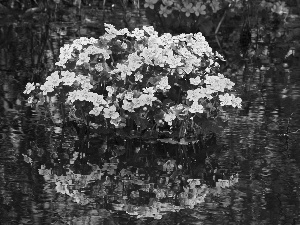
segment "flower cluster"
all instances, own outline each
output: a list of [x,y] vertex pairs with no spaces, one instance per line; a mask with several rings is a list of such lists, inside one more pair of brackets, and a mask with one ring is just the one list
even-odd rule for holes
[[[55,64],[66,70],[56,71],[46,78],[45,83],[38,88],[32,83],[27,84],[24,94],[29,94],[35,91],[40,91],[45,95],[58,91],[62,88],[68,86],[67,101],[68,105],[76,105],[76,102],[88,102],[92,107],[86,107],[90,115],[101,116],[109,120],[116,127],[125,126],[124,121],[135,113],[144,117],[151,111],[161,115],[160,119],[171,125],[176,118],[182,121],[182,115],[193,117],[197,113],[204,113],[213,107],[222,110],[222,106],[229,105],[241,108],[241,99],[227,93],[222,95],[227,90],[231,90],[235,84],[222,75],[215,72],[218,67],[216,60],[224,60],[218,53],[214,53],[201,33],[193,34],[183,34],[176,36],[169,34],[159,36],[152,27],[145,27],[141,30],[136,29],[130,33],[127,29],[117,30],[112,25],[106,24],[106,34],[98,39],[100,40],[84,38],[77,39],[71,44],[61,48],[60,61]],[[177,104],[173,100],[172,108],[157,110],[156,106],[163,104],[158,97],[160,93],[171,98],[171,91],[180,79],[189,79],[189,90],[182,90],[182,95],[187,94],[185,104]],[[112,83],[105,88],[106,94],[99,94],[95,91],[99,86],[98,79]],[[122,58],[114,61],[113,54],[117,53],[115,49],[122,52]],[[77,61],[73,68],[68,63]],[[163,1],[171,6],[172,1]],[[127,43],[125,49],[123,43]]]
[[162,16],[166,17],[174,11],[178,11],[184,13],[186,17],[188,17],[193,14],[197,16],[201,15],[205,15],[209,12],[215,13],[219,11],[221,8],[221,2],[218,0],[199,1],[183,0],[184,1],[170,0],[164,0],[160,1],[156,0],[146,0],[144,7],[147,8],[154,9],[156,3],[161,3],[159,7],[159,12]]
[[234,95],[230,95],[227,93],[223,95],[219,95],[219,98],[221,102],[221,106],[228,105],[230,105],[234,107],[240,107],[241,105],[241,100],[240,98],[236,98]]
[[[227,0],[223,1],[219,0],[205,0],[207,1],[199,0],[201,1],[195,0],[164,0],[160,1],[156,0],[146,0],[144,6],[145,8],[149,8],[154,10],[155,4],[159,4],[159,12],[162,16],[166,17],[174,11],[178,11],[184,13],[186,17],[190,17],[193,13],[197,16],[217,13],[224,6],[229,4],[231,10],[241,9],[243,6],[243,1],[239,0]],[[285,5],[285,2],[280,1],[275,3],[270,2],[263,0],[260,5],[263,8],[267,8],[273,12],[281,15],[289,12]]]
[[[55,189],[58,193],[65,194],[71,197],[73,201],[82,205],[87,205],[90,201],[84,193],[82,193],[81,189],[86,187],[89,183],[95,180],[101,180],[102,175],[103,175],[102,171],[99,166],[90,164],[93,169],[91,173],[87,175],[76,174],[70,169],[66,170],[66,175],[62,175],[58,176],[50,169],[46,169],[46,165],[41,165],[41,169],[38,169],[40,175],[44,176],[45,181],[50,183],[55,183]],[[78,155],[78,152],[74,152],[73,156],[74,158],[70,160],[70,164],[73,164]]]
[[275,2],[275,3],[264,0],[260,3],[260,5],[263,9],[264,8],[271,10],[271,12],[281,15],[286,14],[288,14],[289,11],[285,4],[285,2],[279,1]]

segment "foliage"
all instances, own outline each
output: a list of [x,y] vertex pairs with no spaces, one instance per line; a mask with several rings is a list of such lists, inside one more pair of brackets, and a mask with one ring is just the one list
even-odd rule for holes
[[265,46],[260,46],[261,40],[264,39],[273,42],[284,38],[287,31],[285,27],[286,20],[289,15],[289,10],[284,1],[262,1],[258,0],[252,1],[214,0],[201,1],[167,0],[154,1],[148,0],[153,4],[145,4],[147,18],[148,18],[151,25],[152,23],[159,32],[169,32],[173,34],[202,32],[209,42],[210,46],[216,49],[225,56],[229,65],[233,66],[237,62],[232,62],[233,60],[238,61],[239,56],[245,57],[254,58],[260,55]]
[[[92,168],[92,174],[95,173],[94,169],[96,169],[97,173],[101,179],[100,185],[93,183],[91,186],[95,187],[94,192],[100,196],[103,194],[103,190],[107,190],[110,189],[102,186],[113,184],[115,180],[112,177],[112,175],[117,174],[123,175],[127,173],[131,179],[135,185],[139,185],[139,188],[135,188],[134,190],[129,190],[126,196],[130,199],[131,203],[125,202],[127,203],[121,202],[111,202],[114,198],[109,195],[109,199],[105,202],[110,202],[109,206],[116,210],[125,209],[129,214],[136,215],[137,213],[142,217],[148,215],[149,211],[154,210],[163,212],[166,209],[170,210],[173,209],[177,209],[170,204],[165,202],[161,203],[163,201],[174,201],[174,198],[166,198],[160,197],[170,193],[171,188],[158,188],[150,194],[155,194],[155,200],[150,204],[141,206],[137,207],[137,203],[140,203],[140,199],[144,200],[145,191],[148,186],[146,185],[140,185],[144,179],[140,179],[140,177],[144,178],[144,176],[137,176],[137,174],[140,175],[140,173],[136,173],[132,172],[132,168],[128,167],[124,169],[122,174],[117,170],[114,169],[119,167],[116,162],[112,161],[110,162],[106,162],[102,165],[100,167],[96,165],[90,165]],[[272,43],[279,38],[285,37],[284,34],[285,31],[282,29],[284,21],[282,19],[285,15],[285,13],[281,14],[280,12],[287,12],[285,11],[281,11],[280,5],[276,4],[268,4],[264,0],[263,3],[266,4],[265,8],[259,8],[263,10],[258,10],[259,14],[257,30],[255,26],[251,31],[251,34],[253,43],[262,42],[268,42],[268,44],[259,43],[254,54],[260,57],[258,58],[265,61],[269,60],[269,55],[267,55],[270,49],[266,46]],[[52,183],[53,187],[56,187],[56,191],[71,197],[74,201],[79,203],[86,204],[91,201],[94,203],[91,199],[87,197],[86,190],[89,188],[87,180],[93,182],[95,181],[88,180],[92,177],[90,174],[86,175],[81,174],[77,171],[72,168],[66,171],[69,177],[66,180],[66,176],[57,173],[57,170],[53,170],[47,169],[42,166],[40,173],[43,174],[43,169],[45,173],[44,175],[47,175],[45,171],[49,172],[51,179],[49,180],[47,176],[45,180]],[[171,131],[174,131],[173,135],[170,135],[171,132],[169,132],[170,126],[165,124],[164,127],[168,130],[168,134],[167,138],[155,138],[165,143],[171,143],[178,144],[184,147],[190,143],[196,143],[196,141],[192,139],[191,140],[184,138],[173,139],[176,129],[178,138],[180,133],[178,130],[185,130],[187,135],[188,131],[192,133],[195,131],[191,127],[196,124],[200,126],[200,131],[205,133],[210,130],[216,132],[220,129],[220,124],[222,125],[221,121],[217,121],[217,117],[215,120],[207,120],[207,117],[200,118],[196,116],[193,118],[195,119],[194,123],[187,124],[187,126],[183,125],[181,129],[181,124],[176,122],[175,126],[172,126],[173,128]],[[78,104],[74,111],[72,112],[72,107],[71,109],[65,108],[70,111],[70,117],[72,113],[74,113],[72,118],[77,119],[77,122],[82,121],[86,123],[91,126],[91,129],[95,131],[99,134],[106,134],[115,126],[108,123],[111,122],[103,117],[99,116],[95,118],[92,116],[87,116],[89,110],[87,106],[93,107],[94,106],[83,101],[79,101],[74,104]],[[44,107],[48,105],[49,110],[52,116],[52,120],[57,126],[61,126],[62,122],[67,118],[60,118],[60,113],[58,113],[61,109],[61,113],[65,113],[61,104],[61,102],[66,102],[63,100],[67,99],[68,93],[71,89],[67,90],[63,90],[68,86],[60,83],[60,87],[63,87],[57,91],[54,92],[59,94],[53,97],[53,96],[45,98],[45,102],[43,102],[44,96],[41,94],[34,99],[33,102],[37,102],[37,106],[42,106]],[[226,10],[226,16],[229,16],[233,21],[234,15],[240,16],[244,12],[247,7],[243,7],[234,11],[234,10],[230,9],[225,9],[221,8],[219,11],[214,14],[211,14],[210,17],[206,17],[206,20],[201,24],[201,30],[205,35],[213,33],[215,28],[217,28],[217,24],[221,21],[223,13]],[[236,140],[240,141],[241,145],[234,149],[240,157],[246,157],[243,152],[239,150],[246,148],[249,143],[253,144],[252,143],[255,137],[254,135],[254,128],[250,127],[251,128],[250,132],[248,127],[243,127],[244,133],[242,137],[236,138],[238,136],[234,136]],[[220,196],[220,193],[229,192],[235,192],[238,190],[226,189],[220,189],[220,187],[225,187],[229,185],[234,182],[234,179],[230,179],[222,178],[222,180],[217,181],[216,184],[217,188],[202,188],[207,191],[212,195]],[[263,154],[262,158],[253,162],[256,166],[256,170],[263,168],[263,170],[268,169],[262,162],[267,161],[267,166],[276,168],[280,168],[280,166],[278,167],[278,157],[274,159],[267,154],[264,156]],[[175,168],[180,171],[180,165],[175,165],[180,163],[179,161],[175,161],[171,159],[163,160],[157,160],[157,166],[159,166],[163,172],[169,172],[173,175],[171,170]],[[225,46],[226,43],[223,46],[223,50],[226,46],[227,53],[232,52],[236,45],[239,41],[239,32],[237,32],[238,27],[235,22],[232,26],[236,29],[234,31],[230,30],[226,33],[230,33],[230,37],[227,39],[231,40],[230,45]],[[108,80],[102,79],[104,80],[99,81],[99,84],[95,85],[96,89],[91,91],[91,92],[99,94],[103,94],[105,99],[107,99],[109,91],[105,88],[112,84]],[[24,23],[30,26],[32,21],[39,22],[38,17],[39,19],[39,13],[41,13],[40,17],[43,17],[44,11],[50,12],[51,7],[47,8],[47,9],[41,11],[37,10],[31,10],[34,12],[34,16],[28,16],[29,14],[25,16],[20,16],[24,22]],[[186,189],[182,188],[181,191],[183,198],[181,198],[180,204],[184,205],[188,207],[192,206],[190,199],[185,197],[187,188],[189,192],[193,192],[195,190],[191,186],[187,185],[185,187]],[[140,136],[140,134],[137,135],[138,132],[135,131],[131,133],[131,128],[122,128],[118,130],[118,134],[121,134],[122,137],[135,137],[135,138]],[[11,135],[15,132],[10,126],[10,132],[13,132],[10,136],[12,142],[15,150],[19,150],[19,144],[23,139],[23,135],[20,139],[20,135],[18,133],[15,136]],[[261,112],[256,119],[257,119],[254,124],[252,120],[248,121],[249,125],[253,126],[257,124],[260,131],[261,127],[265,125],[261,122],[261,113],[266,111],[262,110],[256,106],[252,108],[252,110],[258,110]],[[220,202],[225,208],[232,203],[232,209],[241,209],[236,205],[234,205],[232,196],[231,198],[227,195],[225,201]],[[186,17],[187,20],[194,16],[195,13],[191,13],[192,9],[187,7],[184,12],[179,12],[184,16],[180,18]],[[129,113],[130,119],[126,119],[126,125],[130,126],[131,122],[134,122],[138,116]],[[14,33],[13,38],[8,38],[3,35],[6,38],[3,40],[9,40],[13,39],[14,40],[18,39],[19,40],[22,35],[18,33],[19,29],[14,29],[17,34],[13,32]],[[28,163],[35,165],[37,162],[33,160],[29,157],[23,154],[24,160]],[[242,127],[243,121],[237,121],[237,127],[231,128],[234,131],[240,131],[240,127]],[[149,137],[150,133],[154,138],[155,129],[153,128],[151,132],[147,130],[144,134],[144,138]],[[168,174],[161,180],[165,180],[165,184],[173,184],[176,183],[171,180],[173,179],[167,179],[169,174]],[[282,57],[286,54],[281,54],[289,50],[284,49],[282,51],[281,48],[277,48],[276,50]],[[75,161],[77,164],[79,160],[74,159],[79,156],[75,154],[70,163],[71,167],[72,167]],[[259,192],[255,189],[254,198],[256,194],[262,196],[262,200],[266,196],[263,192]],[[254,19],[255,15],[249,15],[250,23],[254,24],[253,20],[250,18]],[[30,36],[26,36],[25,38],[20,40],[25,42],[27,44]],[[165,106],[163,105],[165,111],[169,105],[173,106],[167,100]],[[209,10],[205,10],[202,8],[202,12],[199,17],[203,16],[202,14],[204,10],[206,14],[206,15],[210,14]],[[294,55],[295,50],[290,50],[287,57]],[[19,23],[20,21],[15,19],[10,23],[14,25]],[[58,9],[62,4],[62,3],[67,1],[54,1],[61,4],[56,5]],[[230,160],[223,156],[219,157],[228,163]],[[158,214],[154,213],[150,216],[155,216],[159,219],[161,214],[157,213]],[[243,68],[239,67],[239,75],[243,75]],[[274,185],[271,182],[270,187],[273,188],[278,189],[278,185]],[[260,92],[259,87],[255,87],[257,88],[253,91],[257,96],[257,92]],[[130,54],[124,53],[126,57],[121,56],[118,60],[126,58]],[[121,185],[115,185],[113,190],[117,190]],[[101,171],[108,174],[108,176],[101,176]],[[235,74],[230,71],[226,75],[232,76]],[[58,132],[62,130],[61,127],[56,127],[56,131]],[[163,126],[158,123],[154,126],[161,128]],[[145,149],[141,148],[140,152],[144,152],[150,149]],[[125,37],[125,40],[130,42],[133,41],[129,38]],[[284,99],[284,104],[289,103],[288,99]],[[185,16],[189,9],[190,16],[188,17]],[[157,181],[156,184],[157,186],[161,185],[160,181]],[[40,20],[41,24],[44,25],[45,20]],[[239,16],[235,21],[242,21]],[[103,152],[103,146],[101,146],[99,151]],[[160,14],[160,18],[164,19],[164,15]],[[120,155],[124,154],[123,147],[122,149]],[[217,174],[219,173],[216,169],[213,174]],[[130,183],[127,181],[122,181],[123,185],[125,183]],[[58,213],[65,210],[58,209]],[[115,54],[113,58],[114,59],[119,55]],[[223,213],[221,217],[223,222],[224,216]],[[250,3],[256,1],[243,1]],[[109,59],[107,65],[111,66]],[[40,87],[38,84],[36,90],[36,92]],[[161,96],[157,96],[158,100],[162,98]],[[136,150],[135,154],[136,152],[139,156],[139,150]],[[60,76],[63,74],[59,71],[58,74]],[[140,128],[134,127],[134,129],[140,130]],[[56,151],[56,148],[52,147],[52,150]],[[286,163],[283,165],[291,165],[290,163]],[[206,198],[207,201],[207,197],[211,197],[207,193]],[[92,82],[94,82],[94,77],[91,78]],[[255,183],[256,179],[253,179],[253,184]],[[69,204],[65,207],[71,208]],[[199,185],[197,188],[196,191],[200,189]],[[265,15],[261,19],[260,15]],[[36,80],[31,80],[31,82],[36,82]],[[173,101],[175,100],[170,98],[171,96],[167,96]],[[40,135],[39,130],[36,135]],[[47,184],[45,188],[51,186]],[[10,22],[5,20],[3,23]],[[273,84],[267,86],[273,87]],[[277,130],[277,127],[271,129]],[[114,149],[114,152],[117,152],[117,149]],[[1,30],[2,33],[6,28]],[[291,88],[295,91],[298,89]],[[167,18],[171,16],[169,13]],[[11,16],[8,18],[16,18]],[[157,21],[159,21],[159,18],[157,16]],[[40,58],[35,56],[32,58]],[[31,76],[30,72],[27,76]],[[81,112],[80,108],[84,108]],[[73,179],[69,179],[72,175]],[[35,35],[33,40],[36,40]],[[89,46],[84,46],[85,49]],[[42,60],[38,59],[39,63]],[[224,152],[225,155],[229,152]],[[189,218],[192,215],[188,214]],[[76,70],[76,77],[78,75]],[[262,73],[263,79],[265,77]],[[33,88],[29,86],[28,89]],[[82,87],[80,86],[77,88],[79,89]],[[281,95],[284,96],[286,92]],[[101,167],[100,171],[97,169]],[[234,202],[240,202],[235,200],[234,200]],[[209,6],[206,7],[210,10]],[[11,2],[15,2],[17,1],[9,1]],[[186,21],[184,19],[180,21]],[[8,34],[12,34],[9,31]],[[254,81],[259,83],[260,81]],[[48,94],[52,96],[52,93]],[[81,133],[85,133],[82,130]],[[191,158],[189,154],[186,154]],[[121,179],[117,180],[121,182]],[[141,171],[140,168],[137,170]],[[23,1],[18,1],[19,3]],[[235,1],[238,3],[240,1]],[[30,9],[27,13],[31,11]],[[254,38],[255,40],[257,42],[254,42]],[[167,132],[164,132],[164,136],[165,134]],[[17,137],[19,139],[14,139]],[[263,183],[263,180],[260,181]],[[228,25],[228,23],[224,25]],[[236,43],[233,41],[237,41]],[[71,87],[73,87],[74,83]],[[172,86],[170,90],[172,90]],[[293,95],[294,97],[297,95]],[[39,149],[39,151],[41,150],[43,149]],[[105,183],[105,185],[101,184]],[[121,196],[125,196],[125,194]],[[60,197],[62,196],[64,195],[60,195]],[[132,159],[135,160],[136,158]],[[224,33],[221,34],[224,35]],[[230,66],[233,67],[233,65]],[[286,188],[283,189],[286,190]],[[46,1],[49,2],[51,1]],[[79,1],[74,1],[77,2]],[[39,73],[34,73],[37,74]],[[96,76],[97,78],[97,73]],[[290,84],[293,85],[295,84]],[[293,94],[288,94],[291,95]],[[54,179],[51,178],[56,178]],[[202,180],[201,183],[202,185]],[[255,186],[250,186],[253,187]],[[242,196],[245,197],[247,196]],[[237,198],[240,199],[242,198]],[[268,204],[268,199],[267,202]]]
[[67,70],[59,70],[52,73],[43,85],[28,83],[24,92],[27,94],[34,93],[29,99],[29,103],[33,103],[33,99],[38,95],[38,102],[46,103],[45,95],[56,96],[63,105],[66,101],[67,110],[73,109],[75,117],[79,118],[89,126],[89,121],[108,128],[108,121],[116,128],[125,129],[127,122],[133,121],[139,131],[150,131],[155,126],[163,126],[165,121],[171,129],[180,130],[177,137],[182,138],[185,134],[186,126],[190,123],[194,126],[201,127],[203,121],[217,118],[225,106],[241,107],[241,99],[229,93],[222,94],[227,90],[231,90],[234,84],[218,72],[219,65],[217,61],[223,58],[217,53],[213,53],[202,34],[173,36],[169,34],[165,34],[159,37],[152,27],[144,27],[143,30],[136,29],[130,33],[127,29],[118,31],[111,25],[106,24],[107,33],[98,40],[93,38],[80,38],[61,48],[60,61],[55,64]]
[[[217,25],[221,25],[220,21],[223,22],[224,18],[220,18],[225,16],[224,12],[228,13],[229,17],[239,16],[244,13],[249,16],[250,7],[255,7],[257,12],[262,11],[271,12],[280,16],[288,14],[288,9],[285,4],[285,2],[279,1],[275,2],[269,1],[247,1],[225,0],[207,0],[203,1],[189,0],[147,0],[143,6],[148,9],[148,16],[151,22],[160,22],[166,32],[169,28],[174,32],[178,31],[182,32],[184,31],[196,33],[200,31],[206,35],[210,34],[213,28],[217,29]],[[183,27],[187,25],[187,29]]]

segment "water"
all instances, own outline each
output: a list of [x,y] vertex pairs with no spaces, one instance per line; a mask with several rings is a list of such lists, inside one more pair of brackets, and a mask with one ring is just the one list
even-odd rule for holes
[[[211,158],[217,161],[220,167],[238,172],[239,176],[238,183],[229,188],[210,188],[203,201],[192,209],[184,209],[177,212],[168,212],[159,220],[151,218],[139,219],[124,212],[115,210],[118,205],[111,205],[117,197],[124,195],[125,187],[121,183],[114,180],[106,179],[105,183],[96,180],[103,174],[87,164],[84,157],[75,163],[71,163],[73,152],[86,147],[78,139],[75,128],[70,127],[66,129],[64,138],[57,134],[46,116],[23,106],[16,110],[11,109],[1,121],[0,180],[1,201],[0,214],[2,224],[147,224],[252,224],[300,224],[300,141],[300,67],[285,67],[281,65],[267,64],[259,67],[249,63],[247,68],[242,67],[234,73],[229,73],[245,103],[245,108],[239,112],[228,113],[228,126],[217,139],[218,146],[212,145],[207,151]],[[90,150],[80,154],[86,154],[90,164],[104,164],[103,156],[110,157],[106,138],[90,137]],[[64,193],[64,187],[56,185],[52,176],[63,177],[68,177],[66,164],[77,174],[83,174],[72,187],[74,191],[78,187],[83,187],[75,199]],[[127,152],[125,156],[142,167],[148,163],[142,149],[138,156],[134,158],[135,152]],[[122,155],[125,150],[118,145],[114,145],[114,155]],[[127,147],[135,149],[134,143],[129,143]],[[105,164],[109,167],[108,172],[113,168],[114,164]],[[107,192],[103,192],[104,186],[111,187]],[[45,170],[41,171],[42,165],[45,165]],[[41,174],[48,174],[45,179]],[[139,174],[136,170],[131,173]]]

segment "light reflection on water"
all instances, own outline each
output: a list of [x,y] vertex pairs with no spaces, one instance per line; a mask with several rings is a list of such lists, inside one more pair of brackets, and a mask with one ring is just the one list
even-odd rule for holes
[[[270,77],[264,80],[263,87],[260,91],[264,100],[262,101],[258,98],[252,100],[250,108],[247,116],[236,116],[228,128],[224,130],[224,143],[230,152],[229,158],[223,157],[219,157],[223,160],[229,160],[234,154],[241,160],[242,170],[241,176],[246,178],[244,181],[246,186],[239,188],[246,193],[243,205],[240,209],[244,209],[246,218],[243,224],[299,224],[299,156],[299,152],[295,153],[299,150],[299,134],[292,133],[300,128],[299,120],[300,116],[299,103],[299,84],[300,78],[298,74],[294,73],[287,82],[281,83],[276,83],[277,77]],[[285,88],[288,95],[280,95],[279,90]],[[291,104],[286,104],[286,100]]]
[[[219,160],[219,164],[227,168],[235,161],[239,164],[240,176],[239,182],[234,188],[222,190],[214,196],[207,196],[204,203],[199,204],[194,210],[186,209],[176,213],[171,213],[161,219],[167,224],[300,224],[300,203],[300,155],[299,151],[300,125],[300,78],[298,72],[280,73],[256,72],[248,74],[246,78],[239,75],[234,76],[237,86],[247,91],[245,95],[247,102],[247,108],[238,114],[229,114],[229,125],[224,131],[219,139],[223,146],[213,152]],[[54,184],[45,181],[38,173],[38,169],[50,159],[56,165],[54,169],[56,174],[63,174],[63,162],[70,159],[68,152],[56,151],[61,147],[70,151],[77,147],[74,138],[66,138],[62,144],[57,135],[40,122],[31,120],[24,115],[24,118],[7,117],[7,121],[14,121],[14,127],[5,129],[2,133],[0,157],[0,169],[1,213],[5,224],[99,224],[115,220],[109,224],[127,224],[121,221],[130,221],[128,224],[137,224],[137,220],[121,213],[113,213],[94,203],[84,206],[77,204],[65,195],[56,193]],[[38,158],[41,162],[25,162],[22,154]],[[145,221],[140,220],[140,224],[146,224]],[[36,115],[31,115],[34,119]]]

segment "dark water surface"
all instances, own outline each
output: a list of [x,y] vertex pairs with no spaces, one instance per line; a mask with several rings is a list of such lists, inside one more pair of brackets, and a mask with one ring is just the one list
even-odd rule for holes
[[[236,114],[228,113],[229,125],[218,138],[219,148],[210,150],[211,157],[218,159],[220,167],[229,168],[235,166],[239,171],[239,182],[230,188],[218,189],[212,189],[213,195],[207,195],[203,203],[196,205],[194,209],[185,209],[178,212],[169,212],[159,220],[142,220],[121,212],[117,213],[102,202],[98,195],[101,191],[101,185],[95,183],[83,193],[91,200],[88,204],[79,204],[72,200],[68,195],[57,192],[57,187],[53,181],[44,179],[40,173],[41,165],[47,166],[47,162],[55,166],[52,170],[51,174],[63,175],[64,163],[70,160],[70,153],[78,148],[74,129],[69,131],[67,137],[62,141],[42,115],[38,115],[34,110],[24,109],[17,111],[11,110],[1,122],[0,177],[0,212],[1,224],[122,224],[247,224],[251,225],[268,224],[300,224],[300,69],[296,67],[290,68],[279,65],[267,65],[256,67],[250,65],[229,75],[242,95],[245,105],[243,110]],[[102,151],[99,145],[98,152]]]

